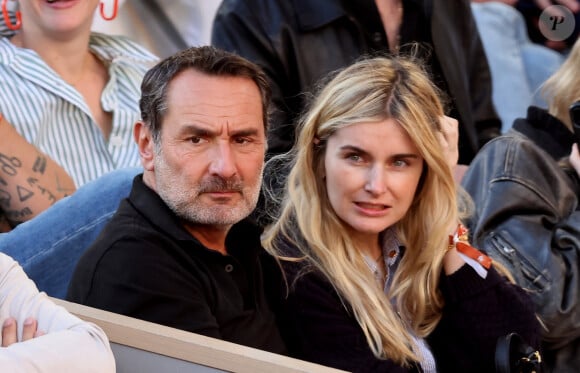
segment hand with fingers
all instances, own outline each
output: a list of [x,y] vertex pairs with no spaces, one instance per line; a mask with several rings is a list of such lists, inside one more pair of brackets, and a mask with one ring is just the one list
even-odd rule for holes
[[44,335],[44,332],[37,330],[38,325],[36,320],[31,317],[27,318],[24,322],[23,328],[22,337],[21,341],[18,341],[17,328],[17,320],[11,317],[6,319],[2,327],[2,343],[1,347],[7,347],[17,342],[22,342]]
[[439,140],[447,159],[449,165],[453,173],[455,181],[459,184],[468,167],[469,166],[458,164],[459,154],[458,146],[459,134],[458,122],[456,119],[446,116],[441,116],[439,121],[440,123],[440,127]]
[[440,142],[447,159],[449,166],[452,168],[456,166],[459,158],[458,143],[459,136],[458,123],[456,119],[446,116],[441,116],[439,119],[440,128],[439,137]]

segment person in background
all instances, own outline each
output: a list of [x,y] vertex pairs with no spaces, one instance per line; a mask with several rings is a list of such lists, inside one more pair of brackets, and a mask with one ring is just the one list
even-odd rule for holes
[[4,372],[34,372],[38,373],[75,372],[115,373],[115,361],[106,335],[101,329],[92,323],[84,322],[66,311],[63,307],[55,305],[44,293],[39,293],[35,285],[25,274],[20,266],[11,258],[0,252],[0,323],[2,330],[0,341],[0,366]]
[[[131,139],[132,126],[138,117],[139,84],[145,72],[157,58],[126,38],[91,34],[90,29],[93,15],[99,3],[95,0],[75,2],[24,0],[18,2],[19,10],[9,12],[7,0],[3,0],[0,28],[0,112],[6,121],[3,126],[12,125],[21,138],[61,166],[77,187],[115,169],[139,165],[138,153]],[[42,162],[28,164],[22,162],[26,149],[15,148],[8,151],[4,146],[0,151],[0,175],[12,201],[25,202],[24,207],[2,206],[2,211],[12,226],[27,220],[39,213],[40,209],[26,208],[38,199],[53,202],[73,192],[75,188],[61,182],[64,176],[46,175],[54,178],[52,189],[36,180],[42,171]],[[117,10],[100,7],[103,17],[112,17]]]
[[[464,228],[458,224],[460,216],[456,188],[451,169],[457,163],[457,153],[447,151],[454,143],[440,140],[447,122],[440,120],[444,112],[436,88],[416,61],[380,57],[360,61],[338,73],[316,96],[300,122],[297,143],[288,158],[291,166],[280,211],[264,234],[262,242],[267,251],[276,257],[283,270],[280,288],[271,290],[279,299],[273,303],[281,333],[292,356],[337,368],[357,372],[493,372],[497,338],[512,332],[520,333],[533,347],[538,345],[538,326],[531,301],[523,290],[508,281],[486,255],[469,245]],[[266,175],[277,170],[269,169]]]
[[[7,230],[30,220],[46,208],[88,182],[117,169],[139,165],[138,151],[132,140],[132,128],[139,115],[138,104],[140,83],[144,74],[158,58],[126,38],[90,33],[93,15],[98,6],[103,17],[112,18],[117,11],[112,7],[99,6],[98,0],[76,1],[56,1],[22,0],[17,3],[3,0],[0,22],[0,113],[4,119],[0,123],[0,215],[4,216]],[[0,250],[17,260],[40,288],[53,296],[63,297],[71,273],[81,252],[96,237],[97,229],[72,230],[66,227],[60,232],[51,231],[55,220],[46,222],[46,227],[37,231],[54,233],[56,242],[74,236],[84,244],[68,247],[66,252],[58,251],[59,247],[41,246],[36,234],[0,234]],[[107,198],[85,202],[83,206],[74,206],[78,210],[83,209],[91,220],[97,213],[112,215],[121,199],[127,195],[131,180],[138,170],[115,174],[123,178],[129,173],[124,189],[110,189]],[[98,226],[100,221],[96,218],[89,223]],[[53,160],[59,167],[48,167]],[[19,9],[9,9],[16,3]]]
[[130,195],[122,203],[99,237],[80,259],[70,283],[67,299],[74,302],[253,347],[279,353],[285,350],[265,296],[260,241],[261,229],[247,218],[255,208],[261,185],[266,148],[267,117],[270,92],[266,77],[256,65],[236,55],[207,46],[181,51],[157,64],[144,77],[140,104],[142,121],[135,124],[135,135],[145,172],[135,177]]
[[[556,51],[566,54],[575,42],[579,35],[580,31],[580,0],[517,0],[516,7],[522,14],[526,22],[528,33],[532,41],[550,48]],[[569,36],[564,40],[556,40],[548,38],[542,31],[540,27],[540,21],[542,13],[548,8],[555,5],[566,7],[574,16],[573,22],[574,28]],[[550,21],[550,16],[549,16],[542,19]]]
[[125,35],[142,45],[160,57],[164,58],[192,46],[208,45],[210,41],[211,28],[214,16],[221,1],[193,0],[173,0],[169,1],[155,0],[144,1],[140,0],[120,0],[119,5],[119,15],[114,21],[105,21],[97,15],[93,23],[93,31],[116,35]]
[[502,133],[506,132],[512,125],[515,119],[524,116],[529,106],[533,105],[542,107],[546,106],[539,93],[541,85],[553,74],[562,63],[564,59],[563,55],[542,45],[530,41],[523,16],[514,7],[516,0],[471,0],[471,7],[490,67],[492,80],[494,105],[502,121]]
[[295,120],[303,109],[305,101],[318,81],[330,72],[348,65],[364,55],[380,53],[407,54],[414,52],[413,43],[420,43],[423,58],[428,66],[433,79],[450,97],[449,116],[459,120],[459,148],[460,154],[459,163],[468,164],[483,143],[500,134],[501,124],[493,107],[490,74],[485,54],[472,16],[469,1],[420,0],[416,1],[390,0],[362,0],[358,1],[326,0],[223,0],[217,12],[212,30],[212,45],[237,53],[258,64],[266,71],[272,85],[274,108],[268,150],[271,155],[283,153],[291,148],[295,139]]
[[575,43],[568,58],[556,72],[547,80],[543,89],[549,105],[547,110],[534,107],[528,109],[527,117],[517,119],[508,133],[492,141],[481,150],[464,176],[462,185],[474,200],[476,209],[468,224],[473,234],[473,242],[508,269],[518,284],[528,291],[536,305],[538,314],[544,325],[542,337],[544,348],[544,356],[549,372],[580,372],[580,210],[579,206],[580,186],[580,160],[568,108],[580,98],[580,42]]

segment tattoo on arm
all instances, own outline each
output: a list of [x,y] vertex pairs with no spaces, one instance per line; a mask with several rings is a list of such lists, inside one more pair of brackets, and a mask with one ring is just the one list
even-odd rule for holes
[[44,174],[44,173],[46,169],[47,161],[45,156],[41,155],[39,155],[36,159],[33,166],[33,171],[37,173]]
[[2,153],[0,153],[0,165],[1,165],[0,169],[5,173],[10,176],[14,176],[18,173],[16,169],[22,166],[22,162],[16,157],[10,157]]
[[50,201],[51,205],[55,203],[57,200],[55,196],[48,190],[39,185],[38,184],[38,189],[40,190],[42,195],[46,195],[47,197]]
[[34,193],[28,189],[19,185],[17,187],[17,191],[19,198],[20,202],[23,202],[27,200],[34,195]]
[[24,218],[33,214],[29,207],[26,207],[20,210],[5,210],[4,212],[7,218],[11,221],[16,225],[26,220],[28,220]]

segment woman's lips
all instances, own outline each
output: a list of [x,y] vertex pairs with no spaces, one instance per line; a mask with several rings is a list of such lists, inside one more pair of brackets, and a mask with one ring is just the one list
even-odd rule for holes
[[356,206],[359,212],[365,215],[373,217],[378,217],[383,216],[387,214],[391,207],[391,206],[383,204],[372,203],[362,202],[355,202],[355,206]]

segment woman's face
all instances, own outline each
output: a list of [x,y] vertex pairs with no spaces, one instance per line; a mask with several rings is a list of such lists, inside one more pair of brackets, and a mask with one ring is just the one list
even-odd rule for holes
[[90,28],[95,10],[100,0],[19,0],[23,23],[22,30],[25,32],[36,30],[46,34],[59,33],[65,35],[79,29],[83,29]]
[[324,160],[327,192],[330,203],[338,217],[352,228],[353,239],[375,242],[379,233],[396,223],[406,214],[413,200],[423,170],[423,160],[416,147],[407,134],[394,119],[387,119],[379,122],[368,122],[355,124],[342,128],[329,137]]

